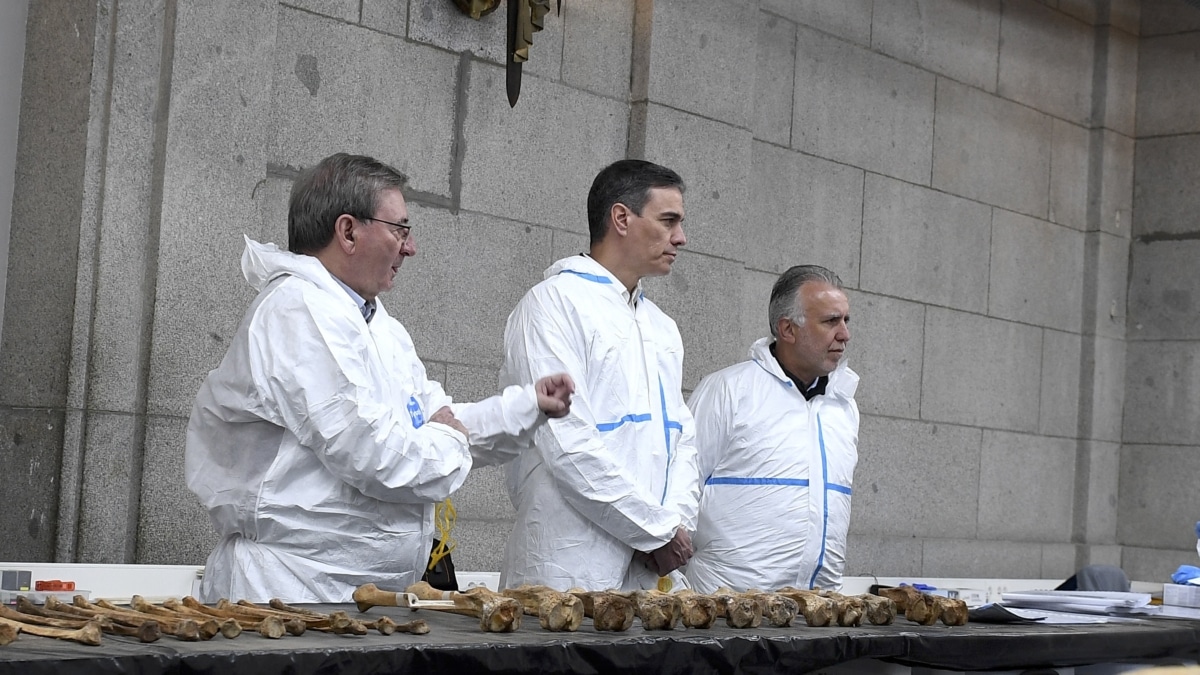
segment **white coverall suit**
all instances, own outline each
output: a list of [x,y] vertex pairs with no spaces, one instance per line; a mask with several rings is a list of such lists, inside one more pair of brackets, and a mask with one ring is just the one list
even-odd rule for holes
[[769,350],[772,339],[763,337],[752,346],[749,360],[705,376],[688,403],[696,419],[699,468],[703,483],[698,524],[692,541],[696,552],[685,570],[689,581],[698,592],[710,593],[723,586],[739,591],[753,588],[769,591],[786,586],[840,590],[844,566],[854,470],[857,462],[858,409],[853,397],[860,378],[842,361],[830,375],[824,393],[807,401]]
[[242,259],[243,274],[259,292],[243,319],[219,368],[210,372],[198,393],[186,433],[185,482],[207,509],[222,540],[208,558],[200,591],[203,602],[223,598],[263,602],[275,596],[290,602],[347,602],[357,586],[371,581],[386,589],[401,590],[421,577],[432,546],[434,504],[460,488],[475,460],[503,462],[516,454],[519,434],[541,419],[533,387],[513,387],[480,403],[452,405],[456,417],[471,431],[471,448],[461,433],[445,425],[427,422],[429,416],[452,401],[439,384],[428,379],[407,331],[378,304],[369,325],[353,300],[315,257],[294,254],[247,239]]
[[617,279],[592,258],[580,255],[558,261],[545,272],[545,280],[530,290],[510,315],[505,333],[506,359],[501,375],[502,384],[533,382],[547,374],[565,371],[576,381],[570,414],[537,427],[533,445],[508,466],[508,488],[518,516],[506,548],[501,585],[544,584],[556,589],[654,588],[658,576],[641,562],[631,564],[634,550],[651,552],[671,540],[678,526],[694,529],[699,487],[691,417],[681,395],[683,348],[676,324],[642,294],[640,284],[631,295]]

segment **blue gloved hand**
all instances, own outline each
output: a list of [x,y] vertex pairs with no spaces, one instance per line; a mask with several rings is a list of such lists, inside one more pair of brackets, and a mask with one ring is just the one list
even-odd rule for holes
[[1200,568],[1188,565],[1181,565],[1171,576],[1172,581],[1177,584],[1186,584],[1192,579],[1200,577]]

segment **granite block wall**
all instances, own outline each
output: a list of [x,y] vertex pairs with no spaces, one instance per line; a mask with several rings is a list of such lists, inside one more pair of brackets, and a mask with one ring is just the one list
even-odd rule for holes
[[1133,238],[1130,246],[1125,371],[1119,474],[1117,541],[1125,545],[1124,566],[1136,576],[1160,578],[1182,564],[1196,564],[1193,526],[1200,517],[1200,495],[1188,479],[1200,468],[1200,429],[1198,413],[1200,330],[1193,311],[1200,289],[1200,225],[1195,185],[1200,159],[1200,120],[1194,112],[1198,94],[1190,84],[1200,71],[1200,18],[1190,13],[1171,19],[1169,3],[1155,2],[1144,8],[1138,61],[1133,206]]

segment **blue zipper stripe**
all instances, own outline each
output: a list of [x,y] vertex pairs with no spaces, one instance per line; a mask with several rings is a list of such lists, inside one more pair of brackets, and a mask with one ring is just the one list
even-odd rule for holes
[[822,569],[827,543],[828,517],[829,497],[828,464],[820,414],[818,413],[816,417],[818,428],[818,434],[821,456],[823,481],[827,488],[822,491],[823,507],[822,537],[821,542],[821,551],[809,583],[809,588],[813,588],[820,570]]
[[665,504],[665,499],[667,495],[667,487],[669,483],[669,475],[672,453],[670,432],[672,428],[678,428],[682,433],[682,425],[669,419],[665,394],[665,390],[662,383],[660,374],[658,380],[660,391],[660,398],[664,428],[664,435],[667,454],[666,473],[662,495],[660,499],[660,504]]
[[563,270],[559,273],[565,273],[572,274],[593,282],[604,284],[612,284],[612,280],[610,278],[602,276],[568,269],[569,270]]
[[611,431],[627,423],[636,423],[648,421],[652,419],[650,413],[644,414],[632,414],[626,415],[614,422],[602,423],[597,423],[596,428],[602,432]]
[[777,478],[761,477],[714,477],[710,476],[705,483],[707,485],[778,485],[807,487],[810,483],[808,479]]
[[827,490],[837,492],[848,495],[852,495],[852,488],[836,484],[827,484]]

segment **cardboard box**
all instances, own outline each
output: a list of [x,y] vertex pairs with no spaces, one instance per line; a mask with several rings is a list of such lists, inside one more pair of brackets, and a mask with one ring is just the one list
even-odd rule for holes
[[1190,585],[1168,584],[1164,584],[1163,589],[1163,605],[1170,605],[1200,608],[1200,586]]

